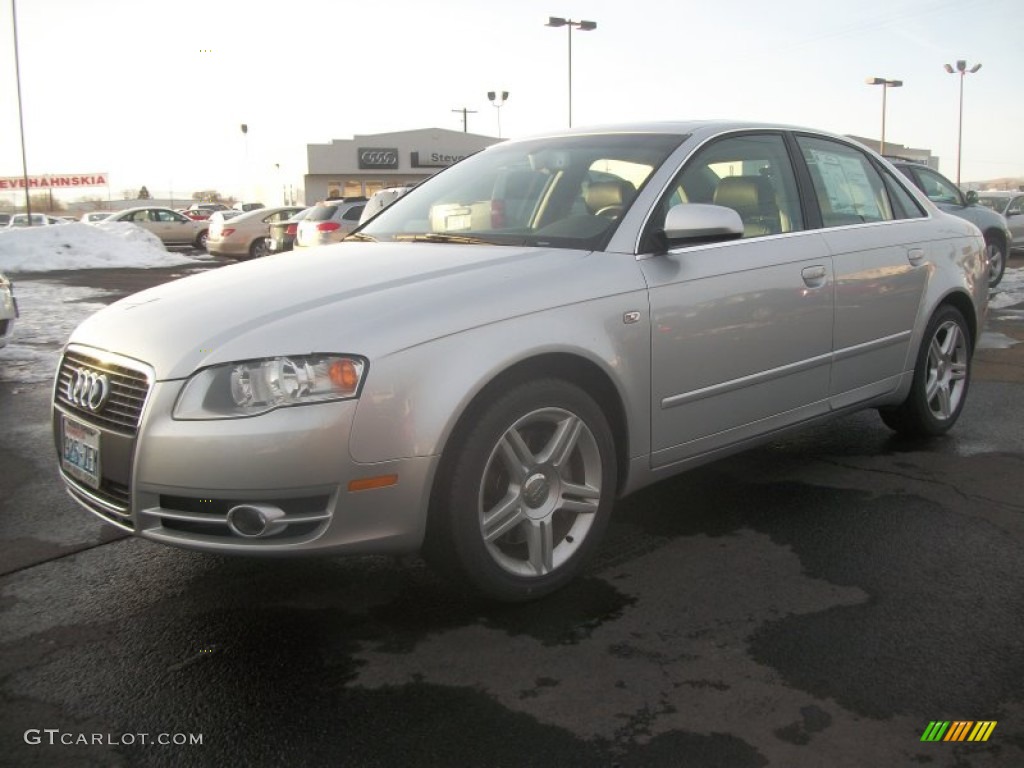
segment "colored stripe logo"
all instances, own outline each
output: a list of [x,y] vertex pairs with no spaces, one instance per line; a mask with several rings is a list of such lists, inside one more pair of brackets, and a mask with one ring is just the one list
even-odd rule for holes
[[988,740],[997,725],[997,721],[931,721],[919,740],[931,742],[943,741],[962,742],[983,742]]

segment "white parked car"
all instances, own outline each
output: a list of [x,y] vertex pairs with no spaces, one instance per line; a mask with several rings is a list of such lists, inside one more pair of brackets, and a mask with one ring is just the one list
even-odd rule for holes
[[361,215],[367,203],[366,199],[361,197],[326,201],[318,204],[299,222],[293,249],[298,250],[338,242],[359,225]]

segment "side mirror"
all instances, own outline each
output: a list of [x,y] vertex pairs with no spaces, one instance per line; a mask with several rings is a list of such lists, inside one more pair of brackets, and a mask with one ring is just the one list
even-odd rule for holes
[[742,238],[744,233],[744,225],[739,215],[734,209],[716,205],[692,203],[673,206],[667,213],[663,233],[668,246],[726,241]]
[[970,190],[966,193],[965,197],[967,205],[974,205],[978,203],[979,197],[975,190]]

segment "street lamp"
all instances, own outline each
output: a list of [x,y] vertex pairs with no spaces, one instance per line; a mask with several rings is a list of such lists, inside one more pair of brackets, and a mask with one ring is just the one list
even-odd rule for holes
[[12,22],[18,107],[19,127],[25,191],[27,222],[30,228],[33,221],[31,203],[29,179],[25,146],[20,69],[20,61],[18,43],[16,0],[11,0]]
[[497,114],[498,138],[502,138],[501,137],[500,109],[508,99],[509,93],[508,91],[499,91],[501,92],[491,91],[486,95],[492,104],[497,110],[496,114]]
[[559,27],[566,26],[568,30],[568,126],[572,127],[572,31],[574,27],[582,31],[591,31],[596,29],[597,24],[593,21],[576,21],[560,17],[549,17],[546,26],[553,27]]
[[893,87],[902,87],[903,83],[901,80],[891,80],[883,78],[873,77],[866,78],[866,83],[870,85],[881,85],[883,94],[882,105],[882,113],[881,138],[879,148],[879,154],[885,155],[886,117],[886,96],[888,88]]
[[944,65],[945,70],[951,74],[959,73],[960,77],[959,100],[959,112],[958,143],[957,162],[956,185],[960,185],[962,137],[963,99],[963,86],[964,76],[968,73],[975,73],[983,66],[979,63],[968,70],[967,65],[965,60],[957,60],[955,69],[949,64]]

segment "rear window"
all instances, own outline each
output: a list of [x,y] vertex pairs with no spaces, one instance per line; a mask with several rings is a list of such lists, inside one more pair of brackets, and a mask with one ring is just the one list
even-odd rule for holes
[[308,221],[326,221],[331,219],[339,208],[333,205],[325,205],[323,206],[318,206],[312,210],[306,218]]

